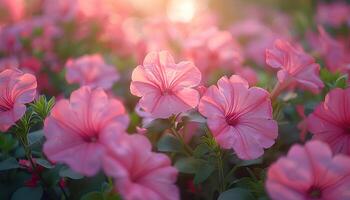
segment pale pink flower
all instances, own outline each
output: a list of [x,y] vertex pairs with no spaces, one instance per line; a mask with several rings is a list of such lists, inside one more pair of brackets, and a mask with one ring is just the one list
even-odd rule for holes
[[132,81],[130,86],[130,90],[132,94],[141,98],[139,102],[141,108],[145,111],[149,113],[155,118],[167,118],[174,114],[181,113],[196,107],[199,100],[199,92],[193,88],[200,84],[201,78],[201,72],[190,62],[184,61],[176,64],[169,52],[165,51],[159,52],[150,52],[145,58],[143,64],[138,66],[133,70],[132,77]]
[[76,82],[82,86],[89,86],[93,88],[100,87],[104,89],[110,89],[113,85],[119,78],[119,75],[116,70],[114,66],[105,63],[104,59],[99,54],[87,55],[74,59],[69,59],[66,64],[66,78],[67,82],[71,84]]
[[210,86],[200,101],[198,108],[200,113],[207,118],[207,123],[215,138],[222,148],[228,149],[232,148],[237,154],[239,158],[246,160],[258,158],[264,153],[264,148],[269,148],[274,144],[278,134],[277,122],[272,119],[272,107],[268,92],[262,88],[254,87],[249,88],[247,81],[236,75],[234,75],[229,78],[223,77],[217,82],[217,86]]
[[26,107],[25,104],[33,101],[35,97],[36,93],[37,84],[36,79],[33,75],[23,72],[17,69],[6,69],[0,73],[0,131],[5,131],[13,125],[18,120],[23,116],[26,111]]
[[111,134],[116,134],[126,129],[129,120],[124,107],[122,103],[118,100],[109,98],[104,91],[100,88],[93,90],[86,86],[73,92],[69,101],[65,99],[58,101],[51,111],[51,115],[45,120],[44,129],[46,140],[44,144],[43,150],[47,157],[52,161],[65,163],[75,171],[88,176],[91,176],[97,173],[101,167],[102,157],[105,151],[105,144],[107,136]]
[[257,74],[252,68],[248,67],[240,67],[236,69],[235,70],[235,74],[240,76],[246,80],[247,80],[250,86],[253,86],[257,84],[258,80],[258,76]]
[[219,31],[216,27],[212,27],[205,30],[197,32],[191,35],[187,41],[185,41],[185,53],[188,58],[191,59],[200,70],[207,75],[213,70],[221,68],[232,70],[237,66],[240,65],[243,60],[238,44],[233,38],[230,32],[226,31]]
[[309,90],[314,93],[318,93],[324,85],[320,79],[319,74],[320,67],[316,62],[315,64],[315,59],[308,54],[303,51],[303,49],[293,46],[288,42],[284,40],[276,40],[274,44],[274,48],[266,50],[266,63],[270,66],[279,70],[277,75],[279,83],[285,87],[298,87]]
[[180,198],[178,189],[175,184],[178,175],[176,168],[172,167],[170,159],[166,155],[159,153],[153,153],[151,144],[146,137],[138,134],[133,135],[121,134],[109,139],[107,146],[108,152],[104,160],[104,170],[108,176],[114,177],[115,182],[115,186],[118,192],[122,195],[124,200],[139,200],[143,199],[162,200],[177,200]]
[[270,166],[267,175],[266,188],[272,200],[310,200],[314,199],[323,200],[346,200],[350,199],[350,195],[349,191],[350,185],[350,157],[343,155],[333,155],[327,144],[319,141],[311,141],[302,146],[298,144],[292,146],[287,155],[281,158],[276,162]]
[[335,153],[341,152],[350,155],[350,94],[350,88],[344,89],[337,88],[330,91],[326,96],[325,101],[319,104],[315,109],[313,113],[308,116],[308,127],[309,131],[313,134],[313,139],[321,140],[329,144],[332,149]]

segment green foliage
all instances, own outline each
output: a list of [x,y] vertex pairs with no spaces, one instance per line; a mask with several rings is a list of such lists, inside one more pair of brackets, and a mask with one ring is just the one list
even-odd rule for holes
[[163,152],[174,152],[176,153],[183,152],[182,144],[181,143],[178,139],[171,135],[167,134],[166,134],[158,141],[157,146],[158,151]]
[[0,162],[0,171],[6,170],[19,168],[20,167],[16,159],[12,157],[9,158],[5,160]]
[[55,98],[53,97],[51,97],[48,101],[46,97],[47,96],[41,95],[35,102],[30,104],[31,107],[33,111],[40,119],[42,121],[49,115],[51,110],[55,103]]
[[254,196],[249,192],[249,190],[242,188],[232,188],[220,194],[218,200],[251,200],[255,200]]
[[39,187],[31,188],[27,187],[23,187],[16,190],[16,191],[12,196],[11,200],[21,200],[28,199],[37,200],[41,199],[41,198],[43,194],[43,188]]

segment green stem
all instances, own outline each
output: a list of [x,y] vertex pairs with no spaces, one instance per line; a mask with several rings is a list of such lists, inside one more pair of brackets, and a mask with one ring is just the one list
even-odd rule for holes
[[177,137],[180,141],[185,150],[185,152],[188,156],[192,156],[193,155],[193,151],[191,147],[185,142],[183,136],[177,131],[176,130],[173,126],[170,130],[172,131],[173,135]]
[[220,149],[218,149],[217,154],[218,167],[219,177],[219,191],[220,193],[225,191],[226,188],[225,187],[226,183],[225,185],[225,180],[223,166],[222,154]]

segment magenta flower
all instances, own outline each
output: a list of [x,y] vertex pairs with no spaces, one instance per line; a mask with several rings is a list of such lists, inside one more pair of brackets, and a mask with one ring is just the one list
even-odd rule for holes
[[143,64],[138,66],[133,70],[132,77],[132,81],[130,86],[130,90],[132,94],[141,98],[139,102],[140,107],[145,111],[151,114],[153,118],[167,118],[174,114],[184,112],[197,106],[199,99],[199,92],[193,88],[200,84],[201,78],[201,72],[190,62],[184,61],[176,64],[169,52],[165,51],[159,52],[150,52],[145,58]]
[[313,199],[326,200],[346,200],[350,199],[350,195],[349,191],[350,185],[350,157],[343,155],[337,155],[333,156],[329,146],[319,141],[312,141],[303,146],[296,144],[290,149],[287,156],[280,158],[278,161],[271,165],[268,171],[267,177],[266,188],[272,200],[309,200]]
[[37,82],[35,77],[31,74],[25,73],[17,69],[8,69],[0,72],[0,131],[6,131],[18,120],[23,116],[26,111],[26,107],[25,104],[33,101],[36,95]]
[[308,116],[307,122],[309,131],[313,134],[313,139],[321,140],[329,144],[333,152],[337,153],[341,152],[350,155],[350,94],[350,88],[345,89],[345,90],[337,88],[330,91],[325,97],[325,101],[319,104],[316,108],[314,112]]
[[156,200],[177,200],[180,198],[178,189],[175,184],[177,177],[177,170],[171,166],[171,161],[166,155],[158,153],[154,153],[151,151],[152,147],[147,138],[138,134],[133,135],[121,134],[119,135],[115,135],[115,138],[110,138],[107,146],[109,151],[104,161],[104,169],[107,175],[113,177],[115,181],[115,187],[125,200],[149,199]]
[[319,71],[320,67],[311,56],[306,53],[300,48],[292,46],[289,42],[282,40],[276,40],[272,49],[266,49],[266,63],[270,66],[274,68],[279,69],[277,76],[282,89],[289,87],[298,87],[309,90],[314,93],[318,93],[323,86],[323,82],[319,79]]
[[102,89],[97,89],[93,90],[88,87],[82,87],[71,94],[70,100],[65,99],[58,101],[53,108],[50,116],[45,120],[44,129],[46,140],[43,148],[44,152],[49,159],[54,162],[61,162],[66,164],[75,171],[88,176],[92,176],[98,172],[100,168],[103,154],[105,150],[105,141],[108,134],[115,134],[126,129],[129,120],[124,107],[121,102],[115,99],[110,99]]
[[217,82],[217,86],[210,86],[201,99],[198,107],[200,113],[206,117],[208,125],[218,143],[224,148],[232,148],[237,154],[239,158],[246,160],[257,158],[263,154],[265,148],[269,148],[274,144],[278,134],[277,122],[272,119],[272,111],[271,102],[269,98],[269,94],[266,90],[256,87],[249,88],[247,81],[236,75],[234,75],[229,78],[223,77]]
[[110,89],[113,85],[119,78],[119,76],[116,70],[113,66],[106,64],[102,57],[98,53],[93,55],[86,55],[73,60],[73,59],[68,60],[66,64],[66,68],[67,70],[66,75],[66,79],[68,83],[78,83],[82,86],[89,86],[93,88],[97,87],[101,87],[104,89]]

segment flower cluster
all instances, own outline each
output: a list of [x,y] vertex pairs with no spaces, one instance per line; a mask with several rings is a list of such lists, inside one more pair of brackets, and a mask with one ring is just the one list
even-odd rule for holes
[[210,199],[334,200],[350,200],[350,59],[350,6],[347,2],[311,3],[286,1],[282,3],[266,1],[255,2],[178,0],[161,1],[89,0],[0,0],[0,199],[104,199],[147,200]]

